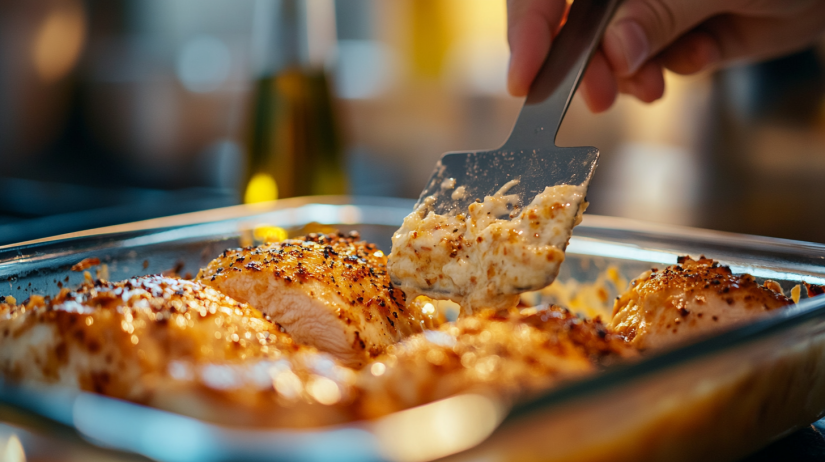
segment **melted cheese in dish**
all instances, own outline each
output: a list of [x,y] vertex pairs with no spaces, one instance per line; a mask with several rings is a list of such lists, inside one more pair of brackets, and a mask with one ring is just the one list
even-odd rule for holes
[[760,286],[750,274],[736,275],[727,267],[705,258],[694,260],[684,256],[681,263],[656,271],[648,271],[631,282],[631,288],[617,299],[610,327],[615,332],[625,337],[630,344],[640,349],[660,349],[713,333],[718,330],[752,321],[775,309],[791,304],[791,300],[784,296],[778,284],[770,280]]
[[573,226],[577,225],[586,206],[584,186],[559,185],[547,188],[522,210],[517,208],[518,196],[505,193],[518,182],[514,181],[507,184],[497,193],[469,206],[468,213],[449,217],[428,211],[432,198],[404,219],[402,227],[394,234],[388,269],[394,281],[400,282],[400,287],[411,299],[420,294],[433,298],[448,298],[460,304],[466,314],[485,308],[501,309],[515,306],[520,293],[547,287],[557,276]]

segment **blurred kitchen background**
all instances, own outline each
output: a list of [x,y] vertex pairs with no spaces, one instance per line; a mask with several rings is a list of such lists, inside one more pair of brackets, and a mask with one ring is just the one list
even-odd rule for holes
[[[0,245],[83,229],[235,204],[310,194],[344,194],[417,197],[441,152],[499,147],[509,132],[522,102],[506,94],[505,76],[507,60],[505,0],[0,0]],[[782,59],[689,78],[669,75],[665,99],[648,106],[624,97],[606,114],[592,116],[576,98],[559,136],[560,145],[598,145],[603,156],[589,193],[592,213],[825,243],[825,47],[818,46]]]

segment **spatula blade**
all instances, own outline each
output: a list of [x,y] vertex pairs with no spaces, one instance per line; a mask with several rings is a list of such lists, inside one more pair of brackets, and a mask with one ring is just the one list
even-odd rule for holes
[[565,184],[587,186],[596,167],[599,155],[598,149],[594,147],[552,147],[523,151],[509,151],[504,149],[488,151],[445,153],[439,161],[426,187],[420,196],[416,209],[429,197],[435,198],[430,207],[434,212],[443,215],[465,211],[472,202],[493,195],[511,180],[518,180],[518,184],[508,190],[506,194],[515,194],[519,196],[521,206],[527,205],[548,186]]

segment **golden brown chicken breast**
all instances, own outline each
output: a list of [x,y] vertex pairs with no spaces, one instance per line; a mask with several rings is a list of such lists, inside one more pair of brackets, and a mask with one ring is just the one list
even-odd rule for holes
[[520,392],[535,392],[597,370],[604,362],[624,357],[634,351],[596,321],[582,320],[559,308],[481,314],[414,335],[392,347],[359,372],[344,366],[330,355],[296,343],[258,311],[197,282],[152,275],[116,283],[90,282],[73,291],[64,289],[53,301],[36,296],[21,305],[0,304],[0,373],[4,379],[21,384],[44,383],[95,392],[225,424],[301,427],[326,425],[379,416],[482,386],[508,397]]
[[704,257],[694,260],[689,257],[682,257],[679,264],[671,266],[659,271],[650,270],[631,282],[631,289],[619,297],[615,303],[610,329],[622,335],[634,346],[641,349],[666,347],[708,334],[723,328],[753,320],[773,310],[793,303],[782,294],[778,284],[768,280],[764,285],[759,285],[751,275],[734,275],[730,269]]
[[435,313],[426,314],[405,305],[404,293],[393,287],[387,274],[386,257],[374,245],[360,241],[357,234],[343,235],[311,234],[303,238],[255,247],[226,251],[200,272],[198,280],[238,300],[250,304],[269,316],[299,343],[309,345],[330,353],[352,367],[360,367],[379,354],[388,346],[412,334],[421,332],[436,325]]
[[328,355],[311,348],[297,345],[259,312],[198,283],[160,276],[148,276],[116,283],[98,282],[85,284],[75,291],[64,290],[52,301],[36,295],[20,307],[0,303],[0,372],[5,379],[19,383],[51,383],[151,405],[226,424],[235,423],[298,427],[334,423],[352,419],[347,402],[353,398],[354,371],[339,365]]
[[477,388],[486,388],[511,399],[521,393],[531,394],[547,389],[556,384],[594,372],[605,364],[634,356],[636,351],[628,346],[620,336],[610,333],[600,321],[579,318],[564,308],[551,307],[544,310],[533,309],[486,312],[461,318],[454,323],[445,324],[438,329],[413,336],[391,347],[370,366],[362,371],[358,383],[363,389],[361,401],[363,415],[370,417],[384,414]]

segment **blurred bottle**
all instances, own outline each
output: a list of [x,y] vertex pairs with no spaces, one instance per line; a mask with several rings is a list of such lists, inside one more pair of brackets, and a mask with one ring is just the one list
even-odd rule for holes
[[334,3],[330,0],[258,0],[256,7],[256,24],[253,34],[261,63],[255,87],[249,146],[250,158],[249,178],[244,198],[247,203],[304,195],[341,194],[346,192],[346,178],[342,153],[343,148],[327,76],[324,65],[335,44]]

